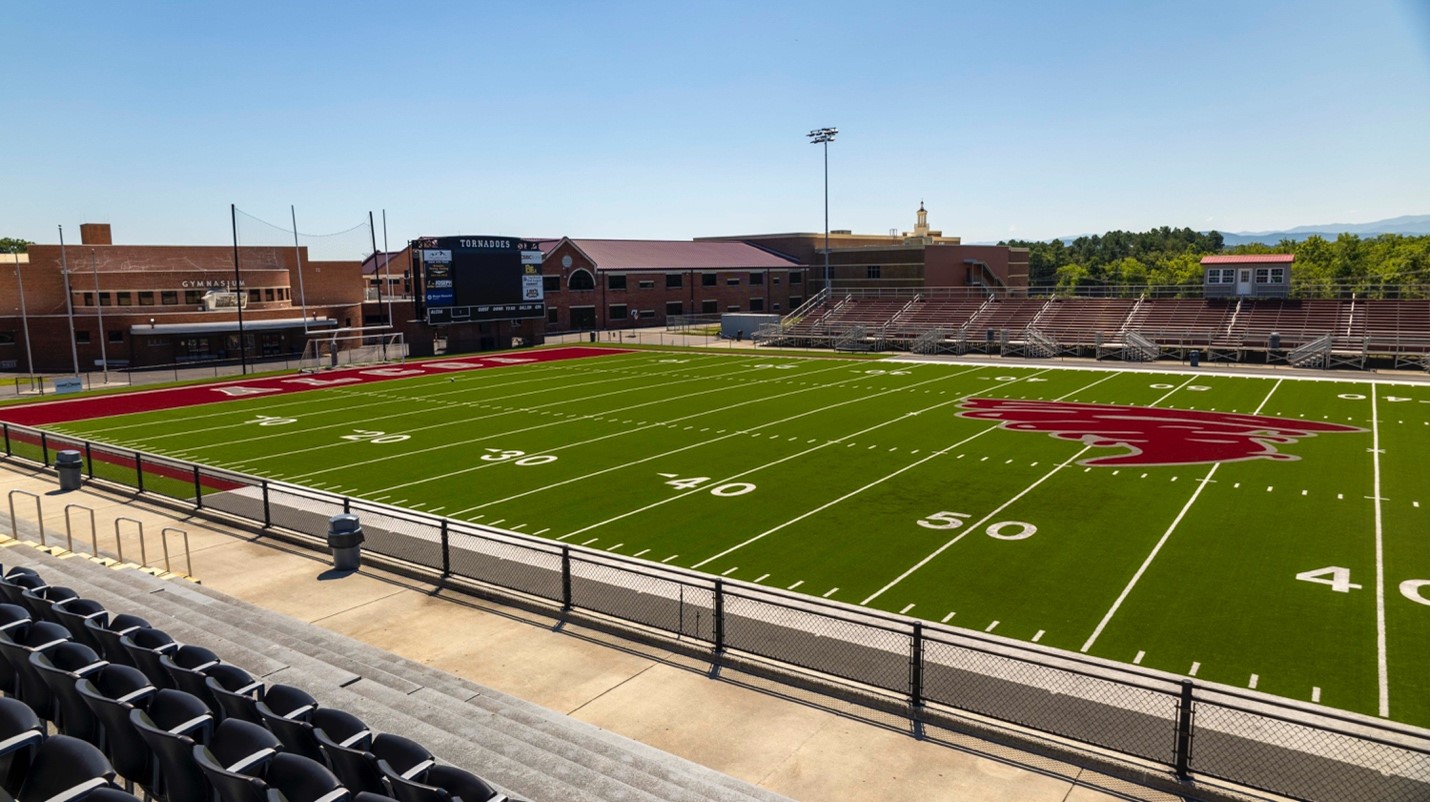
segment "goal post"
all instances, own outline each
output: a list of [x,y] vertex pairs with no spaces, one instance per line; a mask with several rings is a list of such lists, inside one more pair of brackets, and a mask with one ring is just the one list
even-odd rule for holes
[[373,364],[403,363],[408,353],[403,333],[390,331],[376,332],[349,331],[345,332],[310,332],[299,365],[300,372],[307,373],[330,369]]

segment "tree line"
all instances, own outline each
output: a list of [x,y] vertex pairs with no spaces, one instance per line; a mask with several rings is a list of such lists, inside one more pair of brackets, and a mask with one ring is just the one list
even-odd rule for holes
[[1010,240],[999,244],[1029,249],[1030,287],[1043,292],[1071,295],[1132,296],[1150,291],[1168,297],[1200,297],[1203,281],[1202,257],[1215,254],[1290,253],[1296,255],[1291,273],[1293,298],[1337,297],[1430,298],[1430,236],[1380,235],[1368,238],[1342,233],[1332,241],[1316,235],[1301,241],[1283,240],[1275,245],[1255,243],[1226,247],[1221,233],[1163,227],[1144,232],[1111,231],[1105,234],[1079,237],[1069,243]]

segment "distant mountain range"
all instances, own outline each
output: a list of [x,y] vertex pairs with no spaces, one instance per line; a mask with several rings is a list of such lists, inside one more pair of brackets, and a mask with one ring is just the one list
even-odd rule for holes
[[1386,234],[1415,235],[1430,235],[1430,215],[1408,215],[1368,223],[1350,224],[1329,224],[1302,226],[1280,231],[1246,232],[1222,232],[1226,245],[1236,245],[1254,243],[1275,244],[1283,240],[1301,241],[1318,235],[1326,239],[1335,239],[1341,232],[1367,236]]
[[[1430,215],[1406,215],[1367,223],[1325,224],[1302,226],[1284,230],[1252,232],[1221,232],[1226,245],[1241,245],[1251,243],[1274,245],[1284,240],[1302,241],[1316,235],[1332,240],[1342,233],[1351,233],[1365,237],[1383,234],[1418,235],[1430,235]],[[1080,236],[1090,235],[1058,236],[1066,244],[1070,244]]]

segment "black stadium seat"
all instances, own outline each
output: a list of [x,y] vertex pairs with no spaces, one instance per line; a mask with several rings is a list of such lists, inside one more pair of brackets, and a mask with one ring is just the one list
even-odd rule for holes
[[31,653],[29,659],[38,677],[47,685],[54,702],[55,723],[62,733],[97,745],[101,744],[99,720],[76,690],[77,681],[109,665],[87,646],[72,641],[60,644],[44,652]]
[[132,659],[120,644],[120,637],[136,629],[150,626],[145,619],[127,614],[120,614],[110,617],[97,617],[86,621],[85,626],[100,645],[99,652],[111,662],[134,666]]
[[138,734],[130,719],[130,712],[147,706],[157,692],[141,672],[130,666],[110,664],[75,683],[76,692],[97,718],[103,735],[103,748],[111,764],[121,775],[146,787],[151,787],[153,774],[151,751]]
[[76,598],[51,606],[52,619],[67,628],[76,641],[88,646],[98,653],[103,654],[103,647],[85,625],[86,620],[103,618],[107,622],[108,611],[98,601],[80,598]]
[[263,721],[257,712],[256,703],[264,691],[264,683],[255,679],[245,671],[230,664],[219,664],[203,669],[206,676],[205,684],[221,708],[225,718],[234,718],[260,725]]
[[164,631],[150,627],[141,627],[119,637],[119,645],[127,652],[132,663],[144,673],[157,688],[173,688],[173,680],[169,673],[159,661],[160,657],[177,649],[179,644]]
[[87,792],[103,787],[111,787],[116,772],[97,748],[81,740],[62,735],[57,735],[47,739],[39,748],[23,783],[15,796],[19,802],[44,802],[49,799],[58,802],[76,802],[83,799]]
[[19,626],[0,633],[0,654],[13,671],[15,684],[15,697],[28,704],[43,718],[52,718],[53,698],[48,687],[41,679],[29,660],[31,654],[52,648],[71,639],[67,629],[55,623],[42,621]]
[[33,710],[18,700],[0,697],[0,785],[8,795],[14,796],[23,782],[28,768],[45,737],[45,727]]
[[291,686],[276,684],[268,687],[261,701],[256,703],[256,709],[265,727],[275,734],[284,744],[285,750],[320,762],[324,759],[318,743],[313,735],[313,726],[309,721],[318,707],[317,701],[304,690]]

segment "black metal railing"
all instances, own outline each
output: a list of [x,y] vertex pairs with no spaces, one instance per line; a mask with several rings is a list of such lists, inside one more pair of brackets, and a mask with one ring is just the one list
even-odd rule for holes
[[966,713],[1149,762],[1184,783],[1208,779],[1305,800],[1373,799],[1392,802],[1430,799],[1430,731],[986,635],[481,526],[0,422],[5,459],[49,465],[57,449],[82,450],[90,477],[294,532],[317,536],[326,532],[329,516],[349,512],[361,516],[368,549],[387,557],[548,602],[564,610],[599,614],[707,651],[716,666],[737,656],[792,669],[905,707],[920,722]]

